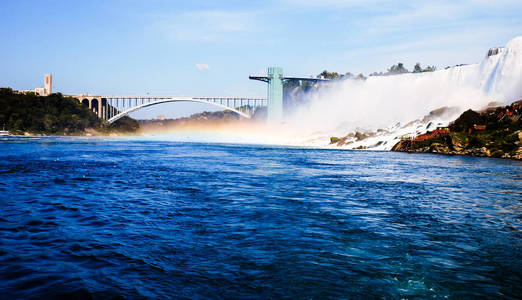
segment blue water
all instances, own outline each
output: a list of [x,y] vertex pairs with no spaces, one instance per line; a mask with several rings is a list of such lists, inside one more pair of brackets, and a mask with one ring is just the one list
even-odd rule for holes
[[456,298],[516,298],[522,296],[522,162],[509,160],[381,152],[323,150],[276,147],[76,138],[9,138],[0,141],[0,298],[189,298]]

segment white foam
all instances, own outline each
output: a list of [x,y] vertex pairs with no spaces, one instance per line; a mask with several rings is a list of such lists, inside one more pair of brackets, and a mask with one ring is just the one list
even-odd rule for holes
[[[383,132],[374,137],[355,142],[343,147],[354,148],[362,146],[378,150],[389,150],[404,135],[415,135],[434,128],[427,128],[427,124],[419,121],[411,123],[407,126],[388,126],[397,123],[404,124],[426,115],[429,111],[445,106],[459,107],[462,111],[466,109],[478,109],[493,101],[505,104],[522,99],[522,36],[513,39],[495,55],[487,56],[478,64],[460,66],[434,72],[370,77],[366,81],[354,80],[346,80],[331,84],[310,97],[310,101],[289,116],[284,126],[288,130],[295,132],[293,140],[286,139],[286,143],[297,145],[328,146],[330,136],[342,136],[357,130],[375,130],[379,128],[387,128],[388,132]],[[443,127],[457,116],[449,115],[432,122]]]

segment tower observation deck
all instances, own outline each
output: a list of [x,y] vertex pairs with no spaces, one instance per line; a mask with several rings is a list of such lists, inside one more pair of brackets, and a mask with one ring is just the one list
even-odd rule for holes
[[315,78],[309,77],[302,77],[284,76],[282,68],[278,67],[269,67],[268,69],[267,76],[259,75],[253,75],[249,76],[249,79],[262,81],[268,83],[268,92],[267,90],[268,99],[267,118],[269,122],[280,122],[283,118],[284,114],[283,109],[283,85],[284,81],[296,80],[301,81],[309,81],[313,82],[328,81],[328,79]]

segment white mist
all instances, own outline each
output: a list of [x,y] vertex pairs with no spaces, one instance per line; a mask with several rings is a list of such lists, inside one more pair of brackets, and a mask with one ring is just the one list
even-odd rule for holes
[[[500,48],[497,55],[486,56],[481,63],[451,68],[428,73],[412,73],[399,75],[370,77],[366,80],[345,80],[330,84],[311,96],[306,103],[288,116],[283,127],[295,132],[296,140],[293,142],[306,144],[310,137],[315,136],[314,141],[322,140],[324,145],[328,143],[328,136],[341,136],[356,130],[375,130],[379,128],[389,128],[398,122],[403,124],[421,118],[430,111],[444,106],[459,107],[462,111],[468,109],[480,109],[492,101],[506,104],[522,98],[522,37],[517,37],[509,42],[505,48]],[[402,130],[400,134],[418,134],[418,125],[408,130]],[[398,139],[397,134],[390,133],[383,140]],[[377,149],[389,149],[392,145],[383,146]],[[439,121],[448,123],[450,119]],[[366,142],[365,146],[372,146]],[[374,138],[370,143],[376,142]],[[356,143],[352,147],[360,145]],[[446,116],[453,118],[457,116]]]

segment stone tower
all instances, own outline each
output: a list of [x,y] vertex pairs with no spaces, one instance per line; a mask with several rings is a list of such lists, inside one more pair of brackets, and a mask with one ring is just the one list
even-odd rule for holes
[[45,74],[44,79],[44,96],[47,96],[51,94],[52,92],[52,74]]

